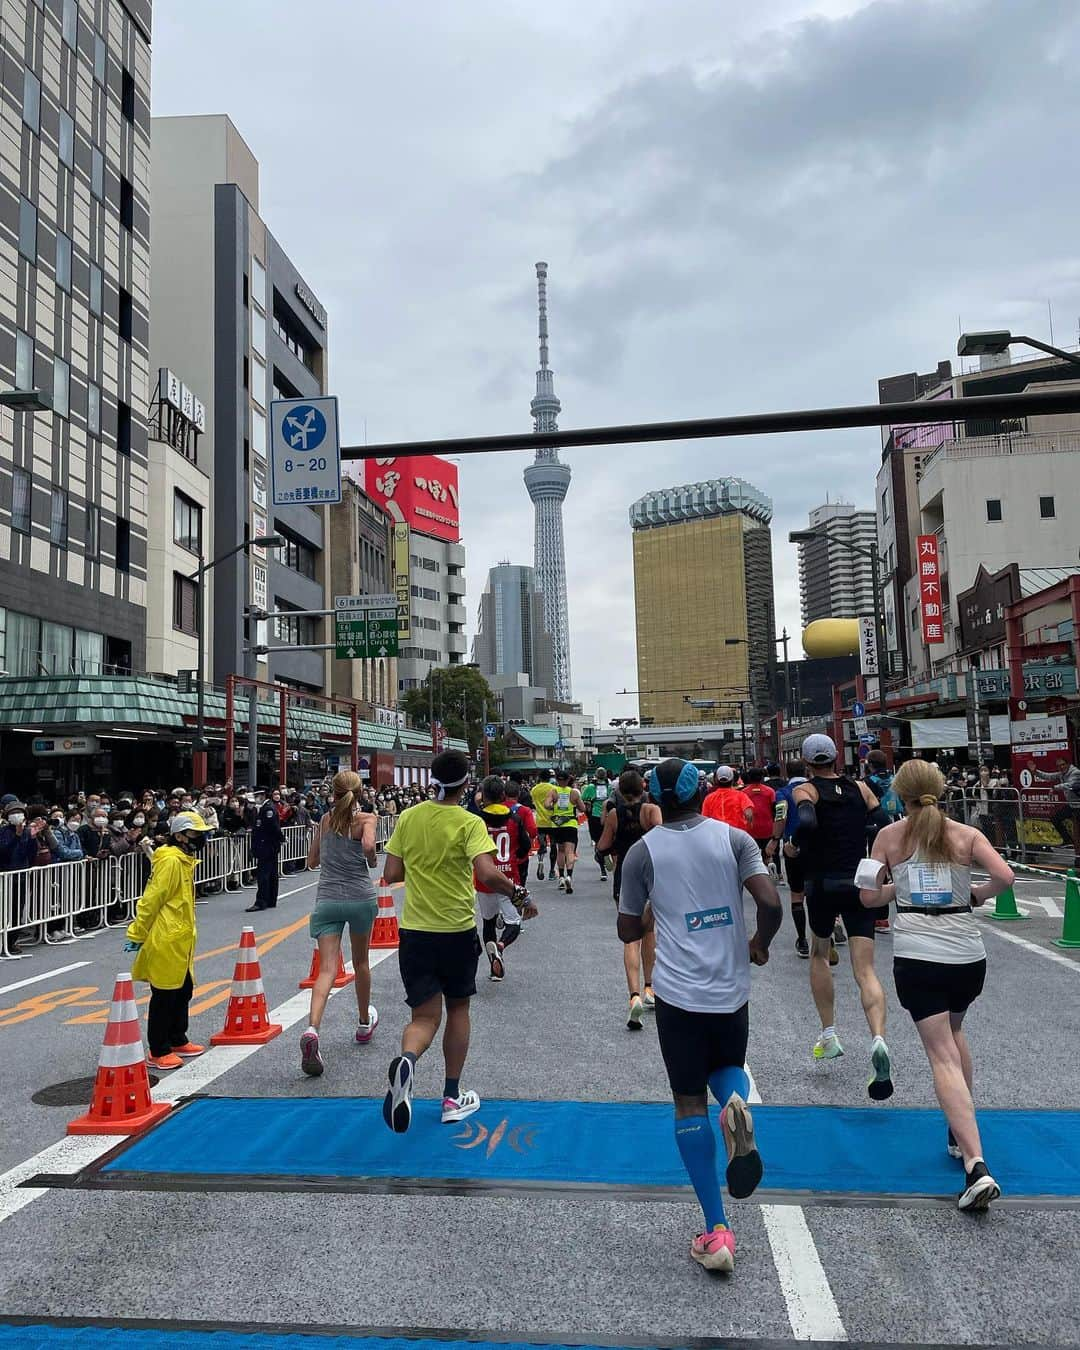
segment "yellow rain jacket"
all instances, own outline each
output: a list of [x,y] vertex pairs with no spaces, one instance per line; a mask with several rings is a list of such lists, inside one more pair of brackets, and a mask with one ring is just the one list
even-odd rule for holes
[[182,986],[188,972],[192,971],[196,938],[194,871],[198,860],[172,844],[159,847],[153,854],[151,875],[137,906],[135,918],[127,928],[127,939],[143,944],[132,965],[132,979],[146,981],[156,988],[176,989]]

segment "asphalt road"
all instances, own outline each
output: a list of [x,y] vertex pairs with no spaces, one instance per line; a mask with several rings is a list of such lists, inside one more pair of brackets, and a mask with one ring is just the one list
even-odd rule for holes
[[[733,1203],[729,1210],[740,1246],[733,1279],[708,1278],[686,1255],[700,1216],[693,1199],[555,1195],[405,1195],[22,1188],[17,1183],[40,1173],[73,1173],[115,1141],[61,1143],[66,1122],[82,1107],[38,1105],[39,1090],[93,1075],[123,935],[116,930],[0,965],[0,1053],[5,1085],[0,1154],[0,1305],[5,1314],[345,1328],[435,1328],[580,1341],[631,1338],[678,1344],[691,1337],[941,1344],[1076,1343],[1080,1208],[1005,1207],[977,1219],[943,1205],[891,1203]],[[481,982],[465,1084],[485,1096],[596,1101],[667,1101],[668,1095],[654,1030],[626,1031],[624,983],[608,885],[583,861],[572,898],[537,883],[541,914],[508,955],[505,983]],[[283,879],[278,911],[247,916],[250,891],[220,896],[199,906],[200,942],[192,1035],[202,1041],[221,1026],[239,929],[251,921],[257,930],[269,1005],[289,1024],[281,1037],[252,1053],[218,1049],[157,1086],[155,1096],[380,1096],[406,1014],[393,952],[373,972],[373,995],[382,1023],[370,1048],[352,1045],[355,1008],[349,988],[334,996],[324,1023],[325,1076],[311,1081],[300,1074],[297,1038],[306,1023],[306,998],[296,992],[312,951],[305,929],[314,878],[302,873]],[[987,990],[969,1020],[980,1105],[1080,1110],[1080,953],[1056,948],[1064,886],[1038,877],[1016,888],[1027,923],[985,924],[990,967]],[[786,921],[767,967],[754,972],[749,1065],[766,1103],[864,1106],[868,1039],[846,958],[837,971],[838,1024],[849,1053],[838,1063],[815,1064],[809,1053],[817,1032],[806,976]],[[929,1069],[888,979],[891,937],[880,941],[899,1106],[934,1106]],[[435,1056],[421,1064],[419,1093],[437,1094],[442,1068]]]

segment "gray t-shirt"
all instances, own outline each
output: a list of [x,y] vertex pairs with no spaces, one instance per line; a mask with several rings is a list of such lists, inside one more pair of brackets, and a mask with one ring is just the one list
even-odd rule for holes
[[730,1013],[744,1006],[750,995],[750,968],[747,933],[743,914],[742,887],[748,878],[769,873],[750,834],[709,818],[696,817],[652,829],[631,847],[623,861],[620,912],[642,916],[647,901],[652,903],[656,934],[655,992],[664,1001],[689,1012]]

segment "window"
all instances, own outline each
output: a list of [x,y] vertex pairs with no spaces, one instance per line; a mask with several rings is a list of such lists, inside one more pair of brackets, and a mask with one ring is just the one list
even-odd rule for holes
[[73,51],[77,50],[78,10],[78,0],[63,0],[62,23],[62,36],[64,41]]
[[53,386],[53,412],[62,417],[68,417],[70,410],[70,368],[68,362],[59,357],[54,357]]
[[120,184],[120,203],[119,212],[121,224],[128,230],[133,230],[134,202],[134,191],[132,183],[125,177],[121,175]]
[[275,365],[273,372],[272,396],[274,400],[297,398],[301,396],[299,391],[281,372]]
[[201,527],[201,507],[195,502],[179,491],[174,492],[174,542],[200,556],[202,550]]
[[250,372],[249,379],[251,396],[261,405],[266,404],[267,368],[259,358],[253,358],[250,363]]
[[88,386],[87,407],[87,429],[89,434],[93,436],[101,436],[101,387],[91,382]]
[[118,325],[119,336],[128,342],[132,341],[133,323],[133,296],[125,289],[120,287],[119,296]]
[[415,598],[424,599],[437,602],[441,600],[440,593],[436,590],[424,587],[419,587],[415,585],[411,587],[411,595]]
[[1054,496],[1039,496],[1040,517],[1043,519],[1054,519],[1056,515],[1055,502]]
[[316,579],[316,550],[287,536],[283,535],[285,539],[285,546],[277,552],[278,560],[286,567],[312,580]]
[[251,262],[251,274],[250,291],[251,297],[260,308],[266,309],[266,272],[262,263],[253,256]]
[[256,309],[251,309],[251,347],[261,357],[265,358],[266,352],[266,320],[264,315]]
[[130,122],[134,122],[135,116],[136,89],[134,75],[125,68],[122,73],[121,100],[121,109],[123,117]]
[[999,522],[1003,520],[1002,503],[1000,499],[986,499],[986,518],[988,522]]
[[35,206],[24,197],[20,197],[19,226],[19,252],[31,262],[36,264],[37,258],[37,234],[38,214]]
[[131,453],[132,414],[131,405],[121,400],[118,404],[117,413],[117,453],[127,455]]
[[91,189],[92,195],[100,200],[104,199],[104,158],[101,150],[96,147],[92,147],[91,158]]
[[100,538],[100,508],[95,504],[87,503],[85,509],[84,554],[87,560],[95,559],[99,556]]
[[40,131],[41,85],[39,78],[27,67],[24,72],[24,84],[22,110],[23,122],[36,133]]
[[188,635],[196,636],[198,632],[198,588],[196,583],[189,578],[179,573],[174,573],[173,604],[173,628]]
[[12,530],[28,534],[31,528],[31,514],[32,480],[30,473],[20,468],[14,468],[12,479]]
[[107,47],[103,38],[100,34],[94,33],[94,78],[101,86],[106,84],[106,67]]
[[117,570],[127,573],[130,569],[131,524],[129,520],[118,518],[116,524],[116,554],[115,563]]
[[16,332],[16,352],[15,387],[20,390],[31,390],[34,386],[34,341],[29,335],[21,331]]
[[68,494],[62,489],[54,486],[51,492],[50,515],[50,543],[66,550],[68,539]]
[[70,114],[61,109],[59,113],[58,150],[60,161],[70,169],[74,169],[74,154],[75,140],[74,121]]
[[882,522],[885,523],[889,521],[889,490],[887,486],[882,489],[881,502],[881,514]]
[[90,312],[100,317],[103,313],[103,271],[98,265],[91,263],[89,269],[89,304]]
[[70,294],[71,290],[72,250],[72,241],[70,237],[59,230],[56,237],[56,256],[55,260],[56,282],[58,288]]
[[[287,613],[275,618],[275,637],[279,643],[287,645],[313,645],[319,641],[317,626],[318,620],[311,616],[292,616]],[[300,608],[275,596],[275,609],[287,611]]]
[[253,408],[251,416],[251,446],[255,453],[265,457],[266,453],[266,434],[267,428],[265,415]]

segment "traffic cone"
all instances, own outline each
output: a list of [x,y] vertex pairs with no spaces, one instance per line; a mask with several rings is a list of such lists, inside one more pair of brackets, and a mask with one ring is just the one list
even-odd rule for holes
[[369,948],[374,949],[397,948],[399,944],[399,926],[390,885],[380,878],[378,886],[378,912],[373,928]]
[[170,1103],[157,1103],[152,1100],[144,1046],[131,977],[126,971],[117,976],[95,1080],[92,1100],[88,1112],[69,1123],[66,1133],[78,1135],[91,1134],[128,1135],[138,1133],[163,1118],[171,1109]]
[[988,917],[995,920],[1010,921],[1026,920],[1029,916],[1019,913],[1013,887],[1010,886],[996,897],[994,910],[988,913]]
[[1070,869],[1067,874],[1064,917],[1061,937],[1055,941],[1055,945],[1064,948],[1080,948],[1080,882],[1075,869]]
[[224,1029],[210,1037],[210,1045],[256,1045],[266,1043],[282,1033],[282,1025],[270,1023],[256,947],[254,927],[246,926],[242,929],[235,966],[231,995],[227,1006]]
[[[314,948],[310,970],[308,976],[300,981],[298,987],[300,989],[309,989],[314,986],[320,970],[320,956],[318,944]],[[333,988],[343,988],[350,984],[353,978],[345,969],[342,951],[339,946],[338,961],[338,970],[333,982]]]

